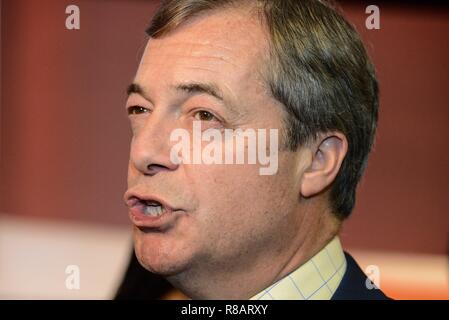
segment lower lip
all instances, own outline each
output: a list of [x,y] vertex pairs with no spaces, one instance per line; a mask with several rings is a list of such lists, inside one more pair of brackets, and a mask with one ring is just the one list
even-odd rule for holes
[[129,213],[131,221],[138,227],[155,228],[160,228],[165,226],[172,222],[174,218],[175,214],[174,212],[170,210],[158,216],[152,216],[143,214],[144,206],[142,205],[135,205],[129,209]]

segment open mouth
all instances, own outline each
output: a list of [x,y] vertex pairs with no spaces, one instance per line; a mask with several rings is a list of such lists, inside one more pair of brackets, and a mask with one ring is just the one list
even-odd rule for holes
[[174,210],[166,204],[153,197],[142,197],[135,195],[130,195],[126,197],[126,204],[131,211],[136,216],[152,218],[158,218],[165,214],[171,213]]
[[164,199],[156,195],[139,193],[132,191],[127,191],[124,196],[125,203],[128,208],[128,213],[132,223],[139,228],[146,228],[146,230],[153,230],[161,231],[166,230],[174,226],[180,215],[186,211],[182,208],[178,207],[174,207]]
[[147,216],[156,217],[158,217],[167,212],[167,209],[160,202],[152,200],[142,200],[138,199],[138,201],[142,206],[142,213]]

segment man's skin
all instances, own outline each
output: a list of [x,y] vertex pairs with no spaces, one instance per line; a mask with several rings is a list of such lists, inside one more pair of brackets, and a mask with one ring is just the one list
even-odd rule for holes
[[[338,232],[340,223],[329,209],[328,191],[338,172],[348,148],[347,140],[343,134],[336,132],[324,133],[316,140],[291,152],[282,146],[286,138],[280,137],[279,168],[276,175],[260,176],[258,165],[174,164],[170,161],[170,149],[175,142],[170,142],[170,133],[178,127],[192,131],[192,121],[201,121],[203,130],[210,128],[224,129],[277,128],[281,134],[285,128],[283,119],[286,115],[281,104],[272,97],[261,72],[268,64],[269,37],[259,17],[248,8],[232,8],[200,15],[159,39],[150,39],[145,51],[134,82],[142,88],[142,93],[131,93],[126,105],[131,113],[129,117],[133,134],[130,157],[126,200],[133,194],[156,196],[178,210],[157,229],[134,225],[135,250],[140,263],[148,270],[165,276],[176,287],[192,299],[248,299],[294,270],[323,248]],[[222,93],[223,101],[207,93],[175,89],[181,84],[212,84]]]

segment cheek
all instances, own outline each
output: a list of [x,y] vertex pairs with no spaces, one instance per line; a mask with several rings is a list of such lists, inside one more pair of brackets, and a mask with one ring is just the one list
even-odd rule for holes
[[128,189],[129,188],[133,186],[133,182],[135,178],[135,173],[133,169],[132,163],[130,158],[128,165],[127,178]]
[[196,195],[202,208],[215,208],[217,212],[210,212],[211,215],[218,215],[222,212],[231,212],[237,208],[245,208],[247,203],[255,197],[254,189],[260,186],[260,177],[258,174],[258,166],[252,165],[197,165],[195,169],[194,177],[195,181],[194,186]]
[[[273,175],[260,175],[259,169],[261,165],[238,165],[234,164],[230,165],[193,165],[186,169],[186,174],[195,195],[199,202],[201,207],[215,208],[217,211],[232,212],[240,213],[244,215],[245,211],[252,212],[251,208],[257,208],[260,212],[260,207],[267,206],[279,206],[284,203],[295,204],[296,195],[298,192],[300,176],[296,176],[295,161],[281,154],[279,157],[279,169],[277,173]],[[212,212],[210,212],[211,215],[219,215]]]
[[285,226],[291,225],[292,213],[294,209],[295,197],[291,182],[281,175],[265,176],[259,176],[258,166],[248,165],[228,165],[220,166],[213,165],[209,166],[197,166],[198,180],[195,184],[195,193],[200,205],[197,214],[198,229],[205,233],[204,238],[207,238],[211,245],[225,251],[234,246],[239,246],[243,243],[252,243],[251,238],[259,240],[264,237],[271,238],[278,233],[282,233]]

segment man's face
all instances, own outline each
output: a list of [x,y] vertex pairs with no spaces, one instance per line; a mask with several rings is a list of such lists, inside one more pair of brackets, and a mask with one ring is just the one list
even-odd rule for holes
[[[259,164],[174,164],[170,159],[170,152],[175,142],[170,142],[170,134],[176,129],[181,128],[192,132],[193,121],[201,121],[201,129],[277,129],[282,133],[284,113],[281,106],[271,97],[260,72],[267,62],[267,35],[257,19],[249,19],[247,14],[237,10],[228,10],[195,19],[159,39],[149,40],[134,82],[143,88],[143,94],[131,93],[127,103],[133,133],[128,178],[129,189],[124,198],[136,196],[158,200],[174,210],[168,215],[152,218],[147,226],[133,215],[135,248],[138,259],[148,270],[168,276],[181,274],[191,270],[202,271],[213,269],[219,271],[246,268],[249,272],[254,264],[283,255],[296,238],[302,217],[298,212],[299,186],[303,170],[302,152],[290,152],[280,148],[277,173],[273,175],[259,175]],[[192,89],[191,84],[207,84],[222,95],[222,100],[208,93]],[[132,106],[139,106],[145,109],[137,109]],[[281,147],[283,141],[279,133]]]

